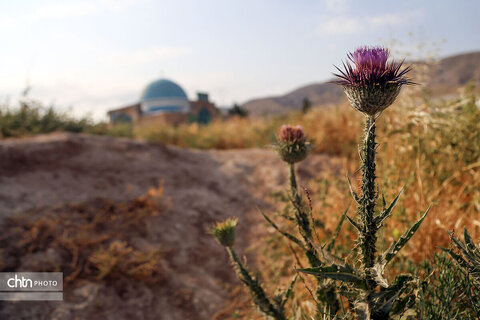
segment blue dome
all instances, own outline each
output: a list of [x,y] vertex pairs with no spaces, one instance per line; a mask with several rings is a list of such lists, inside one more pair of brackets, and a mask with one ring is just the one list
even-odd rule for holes
[[164,79],[160,79],[151,83],[146,87],[142,93],[141,97],[141,101],[144,101],[153,99],[170,98],[182,99],[189,100],[184,90],[177,84],[169,80]]

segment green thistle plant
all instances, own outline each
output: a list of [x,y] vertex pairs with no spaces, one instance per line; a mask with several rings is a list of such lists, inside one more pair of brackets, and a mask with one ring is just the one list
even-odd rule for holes
[[233,266],[238,278],[248,287],[252,299],[260,312],[268,318],[272,318],[276,320],[286,320],[287,318],[285,314],[285,304],[292,295],[293,286],[296,281],[296,276],[292,281],[289,287],[284,291],[274,296],[274,299],[269,298],[257,278],[253,276],[238,256],[233,247],[235,239],[237,219],[228,218],[227,220],[218,223],[213,226],[210,232],[220,244],[226,248]]
[[376,122],[382,111],[393,103],[403,85],[412,83],[405,75],[411,68],[400,71],[402,63],[388,62],[389,50],[378,47],[363,47],[348,56],[355,66],[346,63],[345,71],[341,71],[337,83],[343,86],[348,99],[354,108],[362,112],[366,116],[363,144],[360,149],[362,174],[361,195],[356,194],[349,181],[351,193],[357,204],[357,219],[347,218],[357,231],[361,264],[359,270],[341,260],[326,266],[299,270],[306,273],[312,274],[320,278],[339,280],[344,283],[344,294],[354,307],[357,319],[362,320],[371,320],[390,319],[395,315],[400,314],[413,303],[412,298],[404,295],[407,291],[407,286],[414,283],[412,275],[399,275],[391,285],[383,276],[385,267],[405,245],[418,229],[428,213],[428,209],[416,223],[396,241],[391,246],[386,252],[377,255],[377,234],[386,219],[391,215],[401,193],[401,191],[388,207],[383,198],[383,209],[376,215],[376,209],[378,197],[378,188],[376,184],[376,151],[378,146],[375,133]]
[[[294,220],[301,236],[301,240],[290,234],[283,232],[262,212],[262,214],[269,223],[282,234],[301,248],[304,252],[308,260],[311,267],[323,266],[323,259],[326,254],[327,250],[320,249],[320,253],[316,248],[313,233],[314,224],[311,217],[311,213],[305,204],[298,190],[295,172],[295,163],[299,162],[305,159],[308,153],[310,145],[308,143],[304,131],[299,125],[295,126],[283,125],[277,135],[277,141],[275,146],[282,160],[288,164],[289,170],[290,201],[294,209]],[[340,305],[336,291],[336,287],[334,282],[328,279],[318,279],[316,291],[317,307],[317,316],[322,316],[326,310],[328,315],[333,316],[339,311]],[[340,223],[343,223],[343,218]]]
[[[359,320],[410,319],[415,313],[416,296],[412,294],[412,287],[418,287],[418,281],[410,274],[397,276],[391,284],[384,277],[384,271],[386,267],[411,238],[418,229],[428,213],[428,208],[420,219],[384,252],[379,254],[377,250],[377,236],[380,229],[395,207],[402,192],[388,205],[382,196],[382,209],[378,211],[377,204],[379,193],[376,178],[376,122],[382,112],[395,101],[403,85],[413,83],[405,76],[411,67],[400,70],[403,63],[388,62],[389,53],[387,49],[363,47],[348,56],[355,66],[346,63],[345,71],[341,71],[337,83],[343,86],[346,94],[353,107],[365,115],[365,127],[363,144],[360,148],[362,177],[361,194],[357,194],[348,179],[352,195],[357,204],[357,218],[350,218],[344,213],[329,244],[315,245],[314,236],[316,232],[311,210],[304,202],[298,190],[295,172],[295,164],[305,159],[310,148],[301,126],[282,126],[277,136],[275,147],[279,155],[289,166],[290,201],[293,207],[294,216],[288,218],[296,224],[299,236],[283,231],[266,215],[262,212],[266,220],[279,232],[304,251],[311,268],[297,270],[304,273],[315,275],[317,279],[317,285],[315,297],[317,304],[315,319],[338,319],[341,301],[339,294],[343,295],[349,302]],[[231,233],[231,223],[217,224],[217,232],[213,232],[219,242],[225,245],[240,280],[249,288],[253,301],[265,316],[275,319],[287,319],[284,306],[291,293],[296,277],[287,290],[273,298],[269,298],[260,284],[250,273],[234,252],[232,241],[225,240],[225,233]],[[345,217],[358,232],[359,266],[352,265],[330,253]]]
[[[315,267],[324,265],[323,260],[333,257],[328,251],[333,248],[341,226],[344,220],[345,213],[336,229],[335,235],[327,247],[328,250],[320,249],[314,242],[314,225],[310,210],[306,205],[298,191],[295,173],[295,164],[305,159],[308,154],[310,147],[303,130],[300,126],[291,126],[283,125],[279,131],[275,147],[281,159],[289,165],[289,180],[290,191],[289,198],[294,211],[294,221],[299,232],[300,237],[281,230],[266,214],[260,211],[264,217],[278,232],[297,245],[305,254],[311,267]],[[257,279],[253,277],[246,267],[237,256],[233,248],[233,242],[225,239],[235,232],[235,224],[230,219],[214,226],[211,232],[216,238],[218,242],[226,247],[238,277],[249,289],[253,301],[257,307],[265,316],[277,319],[287,319],[284,308],[287,301],[292,295],[293,286],[296,282],[297,276],[295,276],[286,290],[279,290],[280,293],[271,298],[266,295],[265,291]],[[336,315],[340,308],[340,304],[334,281],[329,279],[318,279],[316,288],[317,314],[317,319],[340,319]]]

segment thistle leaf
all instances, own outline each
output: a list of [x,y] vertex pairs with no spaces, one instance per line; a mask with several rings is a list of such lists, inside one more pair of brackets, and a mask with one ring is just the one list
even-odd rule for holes
[[293,288],[295,284],[297,279],[298,279],[298,274],[296,274],[290,283],[287,289],[284,294],[284,297],[281,303],[282,308],[283,308],[288,300],[292,294],[293,292]]
[[382,263],[375,263],[374,267],[371,268],[371,272],[374,278],[374,279],[381,287],[386,288],[389,286],[387,280],[383,277],[385,265]]
[[351,194],[357,204],[360,204],[360,197],[358,195],[353,189],[350,178],[349,177],[348,172],[347,175],[346,175],[350,191]]
[[383,212],[386,208],[386,202],[383,191],[382,192],[382,204]]
[[410,281],[414,280],[414,277],[408,274],[403,274],[396,276],[394,282],[390,288],[389,289],[397,290],[402,291],[407,285]]
[[382,287],[379,292],[373,293],[372,296],[375,303],[375,310],[381,311],[385,314],[390,314],[394,304],[398,302],[398,298],[404,291],[408,283],[414,278],[410,275],[400,275],[395,278],[394,283],[390,286],[386,287]]
[[398,297],[399,297],[399,293],[397,292],[395,292],[387,299],[380,301],[375,307],[375,309],[376,311],[381,313],[387,315],[389,314],[393,306],[393,304]]
[[304,269],[297,269],[297,271],[317,276],[334,280],[339,280],[351,283],[359,287],[364,287],[364,279],[357,275],[353,273],[354,269],[347,265],[343,266],[337,265],[330,265],[330,266],[310,268]]
[[395,256],[405,245],[419,228],[421,224],[427,215],[430,209],[430,207],[429,207],[422,216],[409,230],[404,233],[398,241],[394,241],[390,248],[382,255],[383,262],[385,265],[389,263]]
[[[387,219],[390,215],[391,217],[392,212],[398,201],[403,191],[403,187],[398,194],[387,209],[382,210],[381,214],[375,218],[376,222],[377,228],[380,228],[382,225],[385,219]],[[382,194],[383,201],[385,205],[385,200]]]
[[332,239],[326,248],[327,251],[331,251],[333,248],[340,232],[341,228],[342,225],[346,217],[347,213],[349,209],[349,206],[348,206],[342,215],[337,225],[333,236]]
[[305,248],[303,244],[299,239],[287,232],[285,232],[279,229],[277,225],[259,208],[257,206],[257,208],[269,224],[281,234],[291,241],[295,243],[301,248],[304,250],[305,250]]
[[323,258],[323,259],[327,264],[345,266],[345,261],[339,258],[332,254],[327,250],[320,246],[314,243],[312,243],[313,246],[318,253],[318,256]]
[[362,230],[359,224],[347,215],[346,216],[347,220],[356,228],[359,233],[363,232],[362,231]]

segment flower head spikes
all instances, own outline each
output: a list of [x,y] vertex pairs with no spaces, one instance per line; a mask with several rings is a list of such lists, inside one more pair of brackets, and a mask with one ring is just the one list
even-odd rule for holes
[[411,69],[410,65],[402,70],[403,62],[392,61],[388,61],[390,53],[388,49],[381,47],[369,47],[367,46],[358,48],[352,53],[348,53],[348,60],[343,63],[344,70],[337,69],[340,73],[334,75],[339,79],[333,82],[342,85],[349,100],[353,107],[366,114],[372,116],[382,111],[394,102],[403,85],[414,84],[406,75]]
[[305,134],[301,126],[282,125],[280,130],[277,135],[277,143],[274,145],[282,160],[290,164],[302,161],[306,158],[308,151],[308,146]]
[[390,53],[388,49],[381,47],[365,47],[358,48],[352,53],[347,54],[350,61],[346,61],[343,65],[345,70],[341,70],[337,68],[340,74],[333,74],[340,79],[333,82],[345,86],[363,86],[367,85],[406,84],[414,84],[406,75],[412,68],[409,66],[402,70],[403,62],[397,62],[393,60],[389,62],[387,61]]

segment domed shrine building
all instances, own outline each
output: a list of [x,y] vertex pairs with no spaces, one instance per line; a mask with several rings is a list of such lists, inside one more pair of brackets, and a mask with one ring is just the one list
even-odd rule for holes
[[172,81],[165,79],[159,79],[149,84],[143,91],[139,102],[135,104],[109,111],[108,114],[111,124],[126,123],[138,124],[153,123],[161,123],[177,125],[183,123],[190,123],[194,122],[206,124],[212,121],[217,115],[218,111],[214,104],[210,101],[207,93],[197,93],[197,101],[189,101],[187,94],[179,85]]

